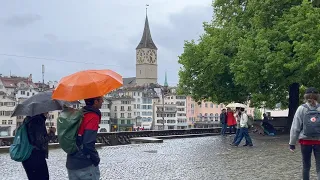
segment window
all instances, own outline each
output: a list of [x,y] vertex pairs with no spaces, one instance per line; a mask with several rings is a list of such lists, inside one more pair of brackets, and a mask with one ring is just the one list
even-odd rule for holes
[[220,108],[223,108],[223,104],[220,104]]
[[128,105],[128,111],[131,111],[132,110],[130,105],[129,107]]
[[13,124],[13,120],[8,120],[8,124]]
[[218,108],[218,104],[216,104],[216,108]]
[[28,91],[27,94],[28,97],[30,95]]
[[[129,114],[128,112],[128,118],[131,118],[132,117],[130,112]],[[129,122],[129,124],[130,124],[130,123]]]
[[121,124],[125,124],[125,120],[121,120]]
[[115,109],[116,112],[117,110],[117,106],[116,105],[114,109]]
[[211,102],[210,107],[213,108],[213,103],[212,104]]
[[2,120],[2,124],[7,124],[7,120]]
[[215,115],[215,121],[218,121],[219,119],[219,114],[217,112]]
[[124,106],[121,106],[121,110],[119,111],[124,111]]
[[140,104],[137,104],[137,109],[140,109]]
[[25,95],[25,91],[21,91],[21,95]]
[[124,113],[121,113],[121,118],[124,118]]
[[131,120],[127,120],[127,124],[131,124]]
[[206,109],[208,106],[208,104],[206,102],[205,105]]

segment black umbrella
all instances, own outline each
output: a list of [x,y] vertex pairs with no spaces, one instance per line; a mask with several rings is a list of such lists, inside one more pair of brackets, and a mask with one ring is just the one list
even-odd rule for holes
[[48,91],[46,92],[41,92],[33,96],[32,96],[16,106],[12,115],[13,116],[33,116],[51,111],[60,110],[62,110],[63,106],[70,106],[79,102],[69,102],[57,100],[53,100],[52,97],[52,92]]

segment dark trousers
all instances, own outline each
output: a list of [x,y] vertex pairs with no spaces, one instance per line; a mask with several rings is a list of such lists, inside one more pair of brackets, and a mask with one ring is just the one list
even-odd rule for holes
[[241,142],[244,137],[246,139],[246,143],[244,144],[248,145],[252,145],[253,144],[250,135],[249,137],[248,128],[240,128],[240,131],[237,139],[235,143],[233,144],[238,145],[241,143]]
[[47,165],[45,157],[45,153],[42,152],[34,149],[31,155],[27,160],[22,162],[24,168],[26,172],[27,176],[29,180],[49,180],[49,174]]
[[221,135],[225,135],[226,130],[227,128],[227,124],[226,123],[222,123],[221,126]]
[[[229,126],[229,134],[231,134],[233,132],[231,131],[235,132],[235,125],[231,125],[233,126]],[[232,129],[233,129],[234,130],[232,130]]]
[[302,158],[303,164],[303,180],[310,180],[310,176],[311,160],[312,151],[313,151],[315,158],[316,163],[317,179],[320,180],[320,145],[301,145]]

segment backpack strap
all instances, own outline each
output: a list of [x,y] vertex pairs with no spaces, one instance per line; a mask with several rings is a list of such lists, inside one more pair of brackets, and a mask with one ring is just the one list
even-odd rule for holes
[[308,109],[309,110],[310,110],[309,106],[307,104],[303,104],[302,106]]

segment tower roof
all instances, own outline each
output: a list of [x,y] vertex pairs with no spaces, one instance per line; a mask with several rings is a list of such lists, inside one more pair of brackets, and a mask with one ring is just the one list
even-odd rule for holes
[[155,44],[152,39],[150,30],[148,20],[147,14],[146,16],[144,28],[143,35],[140,42],[137,47],[136,49],[146,48],[155,49],[157,50],[157,48]]
[[167,72],[165,72],[165,79],[164,86],[168,87],[167,76]]

